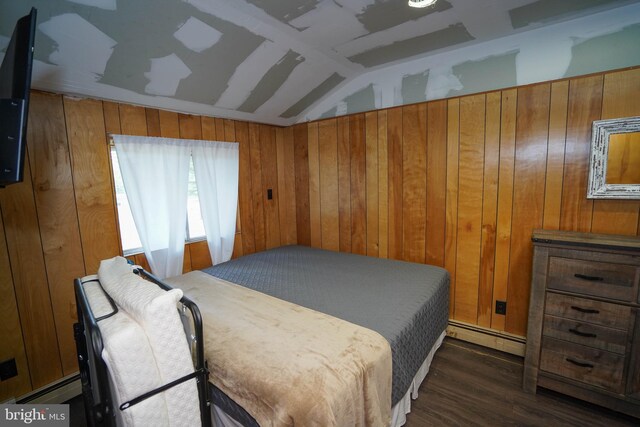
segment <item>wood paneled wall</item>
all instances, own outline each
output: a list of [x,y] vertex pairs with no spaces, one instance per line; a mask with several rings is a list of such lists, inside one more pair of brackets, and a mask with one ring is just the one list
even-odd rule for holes
[[[532,255],[531,235],[534,228],[559,229],[613,234],[640,235],[640,201],[590,200],[586,198],[587,174],[592,121],[600,119],[640,115],[640,69],[627,70],[370,112],[294,126],[298,242],[316,247],[443,266],[451,273],[451,319],[522,336],[526,334]],[[495,300],[506,300],[507,316],[494,314]]]
[[[236,141],[240,142],[240,177],[238,221],[234,257],[294,242],[333,250],[440,265],[451,273],[451,319],[523,336],[526,331],[532,249],[530,238],[533,228],[561,229],[632,235],[640,233],[640,201],[588,200],[585,196],[592,120],[640,115],[640,68],[450,99],[387,109],[282,128],[224,119],[194,116],[122,104],[34,92],[31,101],[25,182],[0,190],[0,361],[15,357],[20,375],[0,383],[0,401],[39,388],[77,370],[72,333],[75,311],[72,282],[75,277],[95,273],[101,260],[121,253],[108,145],[108,133]],[[205,241],[186,245],[184,271],[206,267],[211,263]],[[494,314],[495,300],[508,301],[507,316]],[[266,199],[268,188],[273,189],[273,200]],[[132,257],[144,266],[144,255]]]
[[[297,241],[293,130],[232,120],[188,115],[91,99],[79,99],[33,91],[31,96],[25,181],[0,190],[0,361],[16,358],[19,376],[0,382],[0,401],[21,395],[78,371],[71,325],[77,320],[73,288],[73,278],[96,273],[100,260],[121,254],[107,134],[122,134],[230,141],[240,143],[240,185],[238,221],[234,257]],[[212,264],[205,241],[186,245],[184,271],[206,267]],[[135,260],[145,265],[144,255],[136,255]],[[273,189],[273,200],[266,199],[268,188]]]

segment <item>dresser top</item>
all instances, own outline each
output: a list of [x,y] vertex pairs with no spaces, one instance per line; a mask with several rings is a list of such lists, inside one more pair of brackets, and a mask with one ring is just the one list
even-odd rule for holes
[[627,250],[640,250],[640,236],[629,236],[605,234],[586,233],[552,230],[534,230],[532,237],[533,244],[565,244],[577,246],[598,247],[603,247]]

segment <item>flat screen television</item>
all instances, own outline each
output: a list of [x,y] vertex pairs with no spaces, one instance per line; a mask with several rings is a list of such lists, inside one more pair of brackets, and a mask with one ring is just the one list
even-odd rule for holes
[[23,181],[26,142],[28,109],[31,81],[37,10],[32,8],[30,14],[20,18],[17,22],[0,67],[0,187]]

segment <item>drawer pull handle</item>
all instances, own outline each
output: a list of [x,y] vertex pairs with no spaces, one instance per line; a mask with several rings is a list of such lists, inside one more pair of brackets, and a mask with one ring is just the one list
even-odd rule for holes
[[604,279],[603,277],[593,276],[586,275],[577,273],[575,275],[574,273],[574,277],[585,280],[590,281],[603,281]]
[[571,306],[571,309],[584,313],[593,314],[598,314],[599,312],[599,310],[591,309],[587,309],[576,306]]
[[593,364],[582,362],[577,361],[567,357],[566,360],[567,361],[577,366],[587,368],[593,368],[594,366]]
[[598,336],[595,334],[591,333],[587,333],[576,330],[578,329],[570,328],[569,331],[570,332],[576,335],[583,337],[595,338]]

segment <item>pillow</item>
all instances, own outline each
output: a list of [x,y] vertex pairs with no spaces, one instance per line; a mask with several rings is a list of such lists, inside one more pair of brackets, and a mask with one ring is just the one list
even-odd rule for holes
[[[103,351],[101,355],[107,366],[112,393],[115,414],[118,420],[118,425],[135,426],[169,426],[167,407],[164,394],[158,394],[137,404],[123,411],[118,410],[121,404],[158,387],[163,385],[151,347],[143,330],[129,315],[120,310],[117,314],[102,320],[98,323],[103,342]],[[112,308],[97,282],[89,282],[83,285],[90,307],[96,317],[112,312]],[[84,277],[83,281],[94,277]]]
[[[182,377],[194,371],[189,345],[177,309],[177,304],[183,294],[182,290],[174,289],[168,292],[132,273],[132,268],[122,256],[101,262],[98,275],[103,287],[116,302],[120,306],[142,327],[153,352],[161,380],[165,384]],[[200,424],[200,412],[198,395],[195,378],[169,389],[164,393],[167,404],[170,426],[191,426]]]

